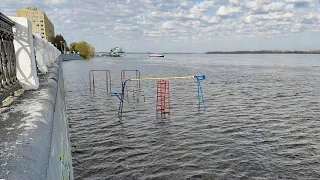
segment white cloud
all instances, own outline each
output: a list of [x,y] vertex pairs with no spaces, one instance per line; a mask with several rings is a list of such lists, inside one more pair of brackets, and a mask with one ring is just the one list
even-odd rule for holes
[[57,5],[58,4],[62,4],[66,3],[66,0],[45,0],[45,3],[48,4],[52,4]]
[[294,4],[288,4],[287,6],[286,4],[285,11],[293,11],[294,9]]
[[221,20],[220,19],[218,16],[210,17],[206,16],[202,16],[201,19],[202,20],[207,22],[208,23],[217,23]]
[[190,12],[194,14],[196,14],[208,11],[210,9],[215,7],[216,6],[216,2],[213,0],[209,1],[211,0],[206,0],[196,5],[190,9]]
[[233,5],[239,5],[240,1],[239,3],[239,0],[229,0],[229,3]]
[[320,13],[315,12],[311,12],[303,16],[304,19],[316,19],[320,20]]
[[[38,4],[38,9],[44,10],[55,26],[55,33],[64,35],[68,42],[85,40],[95,45],[97,49],[101,48],[105,49],[123,43],[134,49],[140,47],[129,43],[134,42],[141,42],[140,46],[147,48],[144,44],[155,42],[180,42],[193,41],[188,44],[228,37],[231,35],[244,39],[248,37],[271,37],[276,36],[280,37],[285,34],[294,34],[302,32],[306,33],[310,32],[315,33],[319,32],[319,23],[320,19],[319,12],[319,3],[312,0],[285,0],[281,1],[265,0],[204,0],[200,3],[192,0],[106,0],[47,0],[43,1],[39,0],[2,0],[0,6],[1,12],[11,16],[16,14],[16,9],[23,8],[27,5]],[[305,8],[313,6],[316,8]]]
[[271,3],[266,5],[262,5],[261,10],[263,10],[265,12],[276,11],[280,11],[284,5],[284,3],[280,2],[273,2]]
[[230,6],[226,7],[224,6],[222,6],[217,10],[216,15],[221,16],[227,16],[232,15],[232,14],[241,12],[241,7],[234,7]]
[[297,23],[294,23],[292,27],[291,32],[296,33],[300,32],[301,28],[302,28],[302,24],[299,22],[295,22]]

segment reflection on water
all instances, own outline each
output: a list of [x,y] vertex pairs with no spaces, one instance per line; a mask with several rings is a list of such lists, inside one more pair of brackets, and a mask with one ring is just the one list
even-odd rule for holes
[[[72,125],[71,132],[71,140],[74,147],[73,152],[75,175],[77,179],[233,179],[319,179],[320,129],[319,119],[320,115],[319,98],[320,70],[317,56],[311,55],[168,55],[164,58],[149,58],[145,55],[130,55],[122,58],[98,58],[88,61],[76,61],[64,62],[64,72],[66,82],[69,118]],[[126,101],[122,121],[117,116],[118,98],[106,96],[104,74],[96,75],[96,93],[89,93],[88,71],[91,69],[111,69],[114,89],[120,90],[120,70],[125,69],[139,69],[144,77],[158,77],[194,75],[206,75],[207,79],[202,84],[207,107],[207,113],[199,112],[197,108],[197,92],[195,80],[171,81],[171,116],[165,120],[157,117],[155,111],[155,98],[156,82],[142,82],[146,100],[137,102],[130,98]]]

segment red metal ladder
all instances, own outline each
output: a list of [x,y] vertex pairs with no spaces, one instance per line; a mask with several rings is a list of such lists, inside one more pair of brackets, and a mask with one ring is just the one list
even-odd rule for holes
[[169,81],[167,80],[159,80],[157,83],[157,96],[156,103],[157,103],[156,107],[156,111],[159,112],[160,112],[161,115],[170,114],[170,90]]

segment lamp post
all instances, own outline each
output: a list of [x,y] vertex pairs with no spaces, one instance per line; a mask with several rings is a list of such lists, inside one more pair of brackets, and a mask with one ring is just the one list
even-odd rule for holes
[[62,53],[62,42],[64,41],[60,41],[61,45],[61,48],[60,49]]
[[66,43],[64,43],[64,54],[66,54]]

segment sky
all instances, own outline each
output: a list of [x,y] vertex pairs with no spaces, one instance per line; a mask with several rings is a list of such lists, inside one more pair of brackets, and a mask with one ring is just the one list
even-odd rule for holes
[[39,9],[44,11],[55,26],[55,33],[63,35],[69,45],[73,42],[86,41],[94,46],[97,52],[107,52],[113,47],[120,46],[128,52],[196,52],[219,51],[252,50],[315,50],[320,49],[320,0],[202,0],[1,0],[0,11],[8,16],[17,16],[17,9],[23,9],[27,6],[35,6]]

